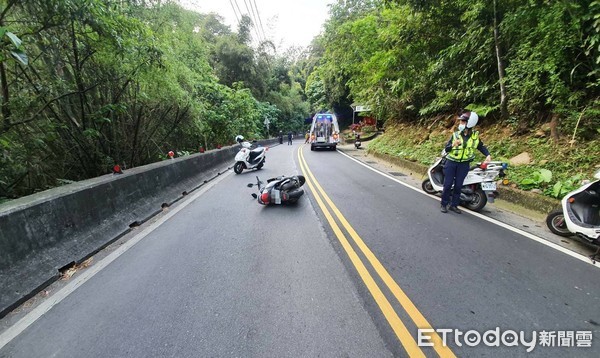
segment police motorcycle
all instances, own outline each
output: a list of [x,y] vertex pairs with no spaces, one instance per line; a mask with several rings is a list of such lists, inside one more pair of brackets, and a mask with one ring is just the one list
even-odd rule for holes
[[[488,202],[493,203],[498,194],[496,184],[496,180],[505,176],[505,171],[508,167],[507,163],[495,161],[491,162],[476,163],[474,166],[471,166],[462,186],[460,196],[460,205],[477,212],[481,211]],[[444,178],[444,166],[447,160],[447,154],[444,148],[441,153],[441,157],[436,159],[432,166],[428,168],[428,178],[422,182],[422,189],[429,194],[435,194],[443,192]],[[474,111],[469,113],[461,115],[461,120],[467,121],[467,123],[458,127],[461,132],[464,128],[473,128],[477,125],[479,117]]]
[[235,139],[242,147],[235,157],[235,163],[233,169],[236,174],[240,174],[245,169],[261,169],[265,163],[266,157],[266,148],[262,147],[251,149],[252,145],[249,141],[244,141],[244,136],[238,135]]
[[257,181],[256,184],[250,183],[246,186],[250,187],[257,186],[259,195],[252,193],[253,197],[258,200],[258,203],[263,205],[280,204],[292,204],[297,202],[300,197],[304,194],[304,190],[300,188],[305,182],[305,177],[301,175],[287,176],[281,176],[268,179],[266,185],[256,176]]
[[595,261],[600,252],[600,169],[593,175],[597,180],[589,182],[587,181],[580,187],[564,196],[561,202],[561,206],[549,213],[546,219],[546,223],[549,229],[554,233],[563,237],[576,236],[591,244],[598,245],[599,247],[595,254],[589,257]]
[[[491,162],[477,163],[471,166],[461,189],[460,200],[460,205],[477,212],[481,211],[488,202],[493,203],[498,194],[497,189],[496,180],[505,176],[505,171],[508,167],[507,163],[496,161]],[[443,171],[447,153],[443,150],[441,155],[428,170],[428,178],[422,182],[422,188],[426,193],[434,195],[442,192],[444,183],[444,173]]]

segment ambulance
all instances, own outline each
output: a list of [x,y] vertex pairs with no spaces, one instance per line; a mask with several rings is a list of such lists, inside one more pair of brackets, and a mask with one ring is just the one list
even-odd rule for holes
[[314,150],[318,148],[328,148],[332,150],[336,150],[336,147],[339,142],[339,135],[340,135],[338,123],[336,115],[331,113],[317,113],[313,118],[312,124],[310,130],[310,136],[311,150]]

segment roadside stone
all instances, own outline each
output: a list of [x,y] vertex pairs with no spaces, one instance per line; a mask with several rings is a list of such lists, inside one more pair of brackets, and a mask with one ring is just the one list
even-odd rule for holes
[[547,164],[548,162],[548,160],[540,160],[539,165],[542,166]]
[[531,163],[531,158],[529,153],[528,152],[524,152],[520,154],[510,159],[509,158],[509,163],[514,166],[525,165],[527,165]]
[[543,191],[537,188],[535,188],[531,190],[532,193],[541,194],[543,193]]
[[550,123],[545,123],[541,125],[540,130],[541,132],[549,134],[551,132],[551,128]]

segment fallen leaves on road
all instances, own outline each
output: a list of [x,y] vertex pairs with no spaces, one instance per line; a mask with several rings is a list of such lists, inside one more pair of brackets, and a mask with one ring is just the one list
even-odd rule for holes
[[84,269],[90,266],[93,261],[93,257],[89,258],[78,265],[76,264],[61,272],[61,276],[60,279],[63,280],[67,280],[71,278],[78,270],[83,269]]

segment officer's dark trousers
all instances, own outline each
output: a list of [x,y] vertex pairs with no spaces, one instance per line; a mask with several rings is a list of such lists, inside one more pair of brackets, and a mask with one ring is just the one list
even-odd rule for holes
[[[450,204],[453,206],[458,206],[460,201],[460,194],[463,183],[469,171],[469,162],[455,162],[448,159],[445,164],[444,169],[444,184],[441,202],[442,207]],[[452,190],[453,183],[456,189]],[[452,199],[450,202],[450,197],[452,195]]]

